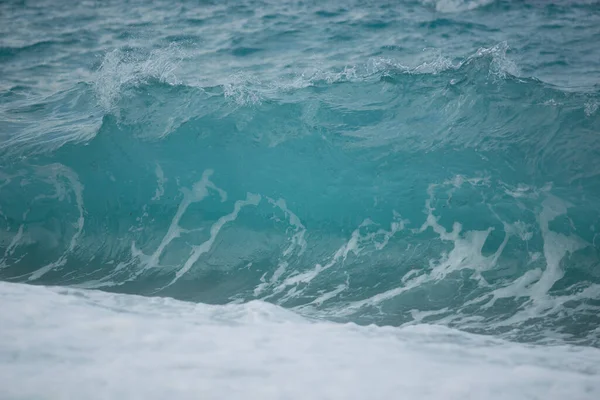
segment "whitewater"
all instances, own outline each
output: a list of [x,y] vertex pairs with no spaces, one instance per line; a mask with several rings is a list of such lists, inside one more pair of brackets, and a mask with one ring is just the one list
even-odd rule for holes
[[0,399],[128,398],[256,399],[597,399],[600,393],[600,2],[592,0],[555,1],[451,0],[339,2],[249,0],[225,1],[28,1],[11,0],[0,3]]

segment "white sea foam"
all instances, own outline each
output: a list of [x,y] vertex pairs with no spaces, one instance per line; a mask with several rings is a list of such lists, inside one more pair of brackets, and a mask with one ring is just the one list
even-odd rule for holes
[[157,188],[155,192],[155,194],[151,200],[156,201],[160,200],[161,198],[164,194],[164,185],[167,181],[168,180],[165,176],[163,171],[160,165],[157,162],[156,166],[155,171],[157,178]]
[[227,81],[223,86],[225,97],[229,98],[239,105],[261,104],[261,97],[256,87],[260,86],[260,81],[256,78],[244,73],[237,73],[228,77]]
[[[160,258],[172,241],[189,231],[179,225],[182,218],[191,204],[203,201],[210,193],[209,189],[218,192],[222,202],[227,201],[227,194],[210,180],[213,170],[205,170],[200,180],[195,183],[191,189],[182,188],[183,198],[175,214],[172,219],[168,230],[157,247],[152,254],[148,255],[136,247],[136,242],[132,243],[131,250],[133,257],[141,261],[142,265],[130,279],[135,278],[150,268],[163,268],[160,264]],[[235,220],[243,207],[251,205],[256,206],[261,201],[261,196],[257,194],[247,193],[246,199],[235,201],[232,212],[219,218],[210,228],[210,237],[204,242],[198,245],[191,245],[190,253],[183,265],[176,270],[174,278],[166,286],[173,284],[189,271],[202,255],[210,251],[212,246],[223,226]],[[157,175],[160,183],[165,181],[164,174],[157,167]]]
[[267,198],[268,202],[274,207],[282,211],[289,222],[293,233],[289,241],[289,246],[284,250],[278,263],[277,268],[268,281],[265,280],[266,274],[262,277],[261,282],[254,290],[254,295],[258,296],[270,285],[276,284],[285,272],[289,264],[289,260],[294,257],[298,257],[303,254],[307,247],[307,243],[305,238],[306,230],[299,217],[288,208],[284,199],[275,200],[271,198]]
[[422,3],[426,5],[434,6],[436,11],[444,13],[454,13],[464,11],[472,10],[489,4],[493,2],[493,0],[422,0]]
[[185,57],[185,53],[177,44],[172,44],[167,47],[153,50],[146,54],[139,54],[118,49],[113,50],[105,54],[104,58],[97,72],[93,83],[99,104],[106,111],[111,112],[122,95],[124,90],[130,87],[134,87],[152,78],[171,84],[181,83],[175,74],[181,62]]
[[61,164],[56,163],[51,165],[47,165],[39,168],[37,172],[43,179],[54,187],[55,193],[52,195],[41,195],[35,198],[34,200],[51,198],[60,201],[69,201],[69,192],[73,193],[75,202],[79,216],[77,220],[73,225],[76,230],[72,236],[68,247],[59,259],[40,268],[35,271],[29,276],[28,280],[37,280],[50,271],[66,264],[68,255],[74,250],[81,235],[82,235],[85,220],[84,215],[83,190],[84,188],[80,182],[77,174],[69,168]]
[[[476,280],[479,288],[485,288],[483,294],[454,307],[451,311],[446,307],[438,309],[411,310],[412,323],[435,319],[436,323],[449,324],[467,329],[493,332],[497,329],[504,330],[508,327],[519,328],[507,333],[508,337],[523,337],[526,330],[533,336],[540,338],[542,327],[529,323],[533,320],[545,317],[562,318],[583,313],[592,315],[597,313],[597,306],[586,303],[586,299],[600,299],[600,285],[589,282],[581,282],[567,289],[567,293],[553,293],[552,289],[565,275],[562,262],[567,256],[591,245],[573,233],[569,235],[553,231],[551,227],[552,221],[566,214],[570,204],[551,194],[549,184],[539,189],[524,186],[512,187],[500,182],[506,194],[516,199],[541,201],[541,210],[531,210],[531,216],[537,217],[537,224],[520,221],[504,221],[489,204],[490,212],[503,224],[503,238],[492,254],[483,255],[483,247],[494,228],[466,231],[457,220],[449,230],[441,224],[434,205],[437,196],[442,195],[448,205],[456,191],[465,186],[489,190],[490,181],[486,178],[469,178],[459,175],[440,184],[430,184],[428,191],[429,196],[425,204],[426,218],[420,229],[412,229],[413,234],[424,234],[433,231],[441,241],[453,246],[448,251],[429,259],[429,263],[410,270],[391,288],[362,299],[335,305],[322,311],[324,315],[332,315],[338,317],[353,315],[366,307],[380,307],[383,303],[416,289],[433,285],[460,271],[468,271],[471,280]],[[543,244],[542,252],[529,250],[529,263],[536,263],[532,268],[513,280],[489,284],[483,274],[495,268],[509,241],[516,242],[521,241],[526,247],[535,235]],[[486,310],[495,306],[499,299],[516,303],[514,310],[500,318],[486,318],[479,314],[473,315],[472,309]],[[544,330],[544,340],[573,339],[570,334]],[[586,340],[595,340],[589,334]]]
[[282,308],[262,302],[221,306],[187,303],[174,300],[70,289],[0,283],[0,386],[3,399],[100,399],[115,398],[138,399],[341,399],[524,399],[591,400],[600,397],[600,351],[594,348],[533,346],[502,341],[491,337],[473,335],[443,327],[423,325],[399,328],[312,322]]
[[156,250],[149,256],[145,254],[137,248],[135,243],[132,243],[132,254],[143,262],[144,269],[159,267],[159,261],[162,254],[165,249],[174,239],[178,238],[181,234],[187,231],[179,226],[181,219],[191,204],[201,201],[209,195],[209,189],[216,191],[221,195],[221,201],[226,201],[226,193],[221,189],[217,187],[209,180],[214,171],[210,170],[203,171],[202,178],[193,185],[192,189],[184,188],[180,191],[183,193],[183,198],[176,212],[171,221],[168,231],[164,236]]
[[[383,228],[373,229],[380,225],[366,218],[352,233],[348,240],[340,246],[327,262],[323,264],[318,263],[311,269],[302,272],[294,271],[279,283],[279,279],[287,267],[287,262],[279,267],[275,272],[276,279],[271,279],[269,283],[264,280],[255,288],[254,294],[259,295],[269,286],[274,286],[272,292],[262,299],[269,299],[287,290],[286,294],[279,301],[283,303],[293,297],[298,297],[303,293],[305,288],[297,288],[302,284],[309,284],[321,273],[345,261],[351,253],[356,256],[364,252],[383,249],[394,235],[405,228],[406,220],[402,219],[399,213],[394,210],[389,232]],[[337,286],[333,291],[323,294],[310,304],[320,304],[336,296],[347,288],[347,284]],[[290,223],[297,227],[298,219],[290,216]],[[304,234],[301,230],[301,236],[304,241]]]
[[585,103],[584,108],[585,115],[588,117],[590,117],[594,114],[595,114],[599,107],[599,105],[598,103],[594,101],[590,101],[590,102]]
[[256,194],[248,193],[246,199],[236,201],[234,205],[234,210],[230,213],[218,219],[212,226],[210,230],[210,238],[201,244],[193,246],[188,259],[178,271],[172,281],[166,286],[168,286],[174,283],[186,273],[190,270],[193,265],[197,262],[201,255],[210,251],[217,236],[224,225],[235,220],[242,208],[249,205],[256,206],[261,201],[261,196]]

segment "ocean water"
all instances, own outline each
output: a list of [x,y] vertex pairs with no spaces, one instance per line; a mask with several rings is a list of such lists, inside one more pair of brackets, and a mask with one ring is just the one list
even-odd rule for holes
[[600,9],[598,0],[515,1],[495,0],[315,1],[22,1],[0,2],[0,379],[0,399],[127,398],[296,398],[597,399],[600,393]]

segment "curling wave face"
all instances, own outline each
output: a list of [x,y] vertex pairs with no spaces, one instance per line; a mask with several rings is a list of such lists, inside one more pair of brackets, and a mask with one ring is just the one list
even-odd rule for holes
[[[563,81],[560,68],[540,55],[535,62],[517,34],[499,31],[490,17],[478,26],[471,21],[499,11],[507,18],[526,12],[511,2],[440,1],[404,4],[394,11],[381,5],[325,10],[316,5],[268,5],[250,10],[252,4],[212,6],[196,12],[140,8],[139,12],[176,21],[187,15],[183,32],[220,31],[200,45],[183,33],[175,37],[168,24],[157,43],[139,47],[144,27],[128,26],[139,34],[115,39],[90,68],[75,80],[66,78],[79,59],[72,55],[51,65],[58,77],[53,88],[23,80],[17,64],[70,43],[65,38],[30,45],[24,37],[2,50],[1,57],[11,82],[2,94],[0,158],[0,280],[66,286],[218,304],[265,300],[311,317],[363,324],[397,325],[435,323],[527,342],[599,345],[600,285],[598,231],[600,227],[600,97],[592,65],[574,81]],[[314,44],[314,64],[284,67],[311,47],[304,42],[308,16],[328,21],[330,39],[339,41],[335,56]],[[442,50],[417,51],[420,40],[407,38],[407,51],[386,42],[373,54],[366,51],[386,32],[414,32],[426,28],[422,36]],[[560,11],[566,13],[559,30],[577,30],[566,22],[587,13],[590,5],[583,3],[552,10],[530,3],[540,29]],[[489,34],[494,44],[451,44],[445,32],[456,30],[463,39],[468,29]],[[255,47],[252,36],[238,36],[230,25],[242,18],[246,25],[239,29],[257,33],[268,48]],[[210,58],[223,63],[224,73],[203,65]],[[586,60],[574,58],[568,68],[581,72]],[[341,37],[345,25],[365,35]],[[229,31],[231,49],[218,40]],[[593,30],[593,16],[578,21]],[[263,63],[261,53],[273,55],[272,64]],[[117,27],[119,5],[111,5]],[[520,46],[511,57],[511,40]]]

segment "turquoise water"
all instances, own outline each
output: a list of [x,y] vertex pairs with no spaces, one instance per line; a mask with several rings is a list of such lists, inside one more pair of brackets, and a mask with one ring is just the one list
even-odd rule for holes
[[600,4],[595,1],[422,1],[312,2],[247,0],[219,2],[4,1],[0,5],[0,280],[9,282],[93,289],[219,305],[263,300],[318,321],[399,326],[431,323],[517,342],[600,346]]

